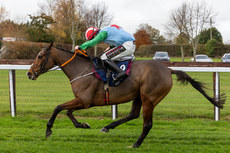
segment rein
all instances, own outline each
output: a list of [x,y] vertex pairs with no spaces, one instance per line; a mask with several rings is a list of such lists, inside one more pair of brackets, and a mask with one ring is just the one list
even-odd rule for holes
[[67,61],[60,66],[61,67],[63,67],[73,60],[75,58],[77,51],[75,51],[74,55]]
[[61,67],[63,67],[73,60],[77,53],[84,55],[85,57],[89,57],[88,56],[85,50],[75,50],[75,52],[73,56],[74,57],[72,57],[67,61],[60,66]]
[[[67,61],[60,66],[57,66],[49,70],[48,72],[56,70],[63,67],[72,61],[75,57],[77,53],[86,57],[89,57],[86,51],[84,50],[75,50],[75,52],[73,56]],[[94,74],[94,72],[90,72],[90,73],[85,74],[81,76],[77,77],[70,81],[70,83],[71,83],[77,80],[90,75]]]
[[46,72],[48,72],[53,71],[63,67],[72,61],[75,57],[77,53],[78,53],[86,57],[90,57],[86,54],[88,53],[84,50],[75,50],[75,52],[73,56],[67,61],[60,66],[53,67],[53,68]]

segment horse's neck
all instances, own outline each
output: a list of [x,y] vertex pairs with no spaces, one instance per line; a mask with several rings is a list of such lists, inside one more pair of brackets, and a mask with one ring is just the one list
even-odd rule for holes
[[[67,75],[67,77],[71,80],[78,76],[83,75],[83,74],[88,72],[92,70],[90,69],[92,65],[93,64],[86,59],[77,55],[76,55],[73,60],[69,62],[69,63],[62,67],[63,72]],[[53,55],[58,64],[61,65],[71,59],[74,55],[71,53],[70,53],[56,49],[53,49],[52,52]]]

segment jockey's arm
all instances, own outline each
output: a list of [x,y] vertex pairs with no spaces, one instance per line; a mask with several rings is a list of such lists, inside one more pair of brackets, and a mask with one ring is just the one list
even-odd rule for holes
[[83,49],[84,50],[94,46],[101,42],[107,38],[107,32],[105,31],[103,31],[98,34],[97,35],[95,38],[82,44],[83,45],[80,45],[79,49]]

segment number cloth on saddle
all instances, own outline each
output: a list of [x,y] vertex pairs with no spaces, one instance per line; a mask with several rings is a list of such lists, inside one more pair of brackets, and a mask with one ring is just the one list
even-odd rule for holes
[[[100,66],[99,61],[98,59],[94,59],[95,66],[94,66],[93,70],[95,77],[105,82],[109,81],[109,86],[116,86],[120,84],[125,78],[123,78],[115,84],[114,83],[114,79],[118,73],[116,72],[111,71],[109,74],[108,78],[107,76],[107,72],[102,68],[101,67],[103,66]],[[121,69],[126,72],[127,75],[129,75],[131,68],[132,61],[118,61],[120,62],[115,62],[118,66]]]

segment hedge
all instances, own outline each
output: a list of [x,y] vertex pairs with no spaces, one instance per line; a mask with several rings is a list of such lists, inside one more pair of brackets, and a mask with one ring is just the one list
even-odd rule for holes
[[[136,56],[143,57],[153,57],[156,51],[167,51],[169,55],[169,56],[174,57],[180,57],[181,55],[181,46],[179,45],[143,45],[138,48],[138,49],[135,53]],[[220,57],[221,56],[225,53],[230,52],[230,45],[224,45],[215,55],[216,57]],[[184,52],[184,56],[188,56],[191,57],[193,54],[193,50],[191,45],[182,45],[183,47]],[[198,45],[197,52],[197,54],[207,54],[207,49],[206,51],[205,45]]]
[[[0,59],[34,59],[42,48],[46,48],[49,44],[50,43],[44,43],[26,42],[4,42],[0,51]],[[72,49],[72,45],[68,44],[54,44],[54,47],[61,48],[66,50],[70,50]],[[103,45],[98,45],[97,49],[98,54],[104,51],[106,47],[106,45],[102,44]],[[91,48],[87,50],[87,53],[90,55],[94,55],[94,48]]]

